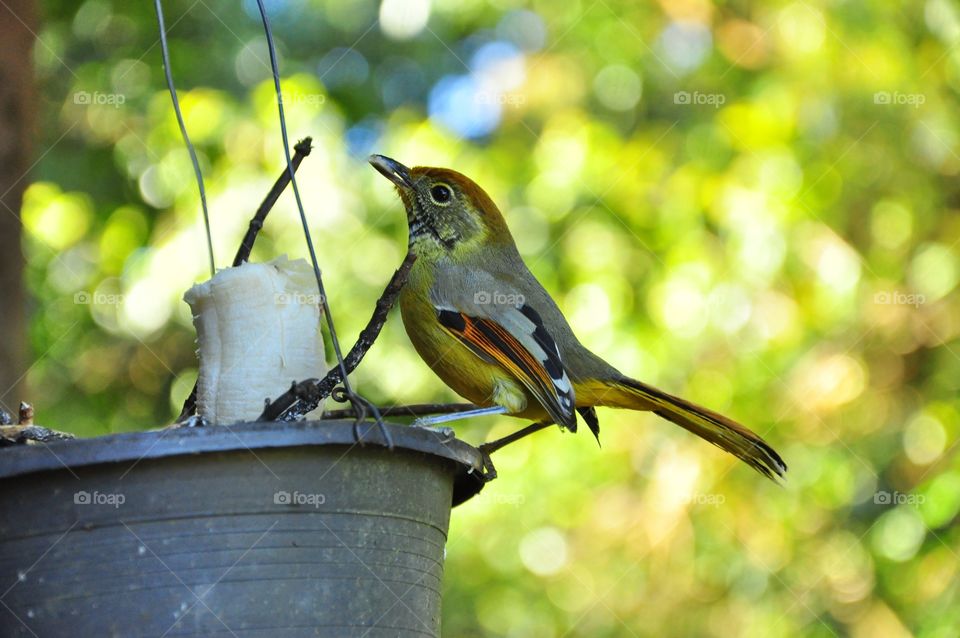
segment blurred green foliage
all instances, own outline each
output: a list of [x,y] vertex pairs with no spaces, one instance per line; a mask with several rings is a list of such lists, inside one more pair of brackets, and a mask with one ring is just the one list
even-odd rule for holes
[[[602,411],[602,450],[588,436],[547,431],[497,454],[501,479],[454,513],[446,569],[445,634],[452,636],[956,636],[960,626],[958,404],[960,381],[959,215],[960,8],[954,0],[837,2],[449,0],[274,0],[268,3],[280,52],[291,137],[313,136],[317,148],[298,173],[342,341],[351,342],[405,249],[404,214],[389,184],[364,164],[368,152],[383,152],[406,163],[451,166],[475,178],[499,202],[532,269],[555,296],[584,342],[625,372],[730,414],[767,436],[791,465],[785,489],[774,487],[726,455],[653,416]],[[195,379],[194,333],[182,292],[207,276],[197,191],[163,83],[154,13],[148,3],[43,1],[44,20],[36,49],[40,156],[23,210],[32,311],[29,383],[41,423],[89,436],[169,423]],[[174,73],[207,181],[218,265],[226,266],[252,213],[283,165],[265,45],[254,2],[166,2]],[[455,399],[415,356],[396,316],[354,377],[362,393],[382,404]],[[306,254],[290,192],[273,210],[253,257]],[[458,424],[467,441],[502,435],[522,424],[507,418]]]

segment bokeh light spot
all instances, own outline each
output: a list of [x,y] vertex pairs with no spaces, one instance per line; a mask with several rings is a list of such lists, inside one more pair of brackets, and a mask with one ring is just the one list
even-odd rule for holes
[[594,91],[599,101],[606,107],[616,111],[626,111],[635,107],[640,100],[642,93],[642,82],[640,76],[630,68],[622,65],[611,65],[602,69],[596,76],[594,80]]
[[899,562],[907,561],[915,556],[925,536],[925,530],[923,522],[915,509],[909,505],[901,505],[882,515],[878,520],[872,533],[873,545],[879,553],[888,559]]
[[72,245],[85,236],[91,224],[93,213],[91,201],[87,195],[80,193],[62,193],[55,184],[38,182],[31,185],[25,193],[21,217],[26,231],[51,248],[61,250]]
[[941,456],[946,446],[947,436],[942,423],[934,417],[928,414],[919,414],[910,421],[903,434],[903,444],[905,452],[912,462],[919,465],[925,465],[931,463]]
[[952,249],[945,245],[937,243],[933,243],[922,246],[910,265],[909,280],[914,289],[926,296],[925,302],[934,301],[941,298],[956,287],[960,273],[960,267],[957,256]]
[[562,570],[566,565],[568,560],[568,545],[564,534],[559,530],[553,527],[543,527],[525,534],[521,541],[519,549],[521,561],[532,572],[541,576],[547,576],[555,574]]
[[383,0],[380,7],[379,16],[380,27],[383,33],[390,38],[397,40],[405,40],[415,37],[426,27],[430,14],[430,0]]

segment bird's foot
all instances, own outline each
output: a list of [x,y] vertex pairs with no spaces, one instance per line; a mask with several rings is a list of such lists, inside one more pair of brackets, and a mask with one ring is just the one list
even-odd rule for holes
[[491,457],[491,453],[497,449],[496,447],[491,448],[490,444],[481,444],[478,448],[481,454],[481,471],[483,479],[487,482],[491,481],[497,478],[498,474]]
[[478,447],[482,457],[482,461],[483,465],[482,469],[484,478],[488,481],[497,477],[497,472],[491,458],[491,454],[496,451],[535,432],[543,429],[552,424],[548,421],[546,422],[536,422],[510,435],[483,444]]

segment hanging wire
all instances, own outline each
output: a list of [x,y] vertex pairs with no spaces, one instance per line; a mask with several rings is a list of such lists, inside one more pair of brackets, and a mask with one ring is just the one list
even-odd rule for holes
[[278,108],[283,147],[291,184],[302,225],[320,296],[320,301],[325,317],[332,344],[341,374],[345,397],[351,404],[357,417],[354,433],[358,435],[357,425],[365,418],[368,409],[372,414],[389,448],[393,447],[392,438],[383,422],[379,411],[375,405],[356,394],[352,389],[348,380],[348,375],[327,298],[316,254],[291,160],[279,72],[273,35],[263,1],[256,0],[266,35]]
[[159,26],[162,57],[167,86],[170,93],[181,134],[188,149],[199,190],[205,228],[209,262],[212,278],[216,273],[211,228],[209,218],[204,183],[195,148],[188,135],[185,125],[174,83],[170,66],[168,45],[166,37],[166,30],[161,3],[161,0],[155,0],[155,5]]

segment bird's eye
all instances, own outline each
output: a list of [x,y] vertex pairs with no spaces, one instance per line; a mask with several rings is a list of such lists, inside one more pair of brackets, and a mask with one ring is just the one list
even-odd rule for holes
[[445,184],[437,184],[430,188],[430,196],[435,203],[441,205],[448,205],[453,196],[451,188]]

